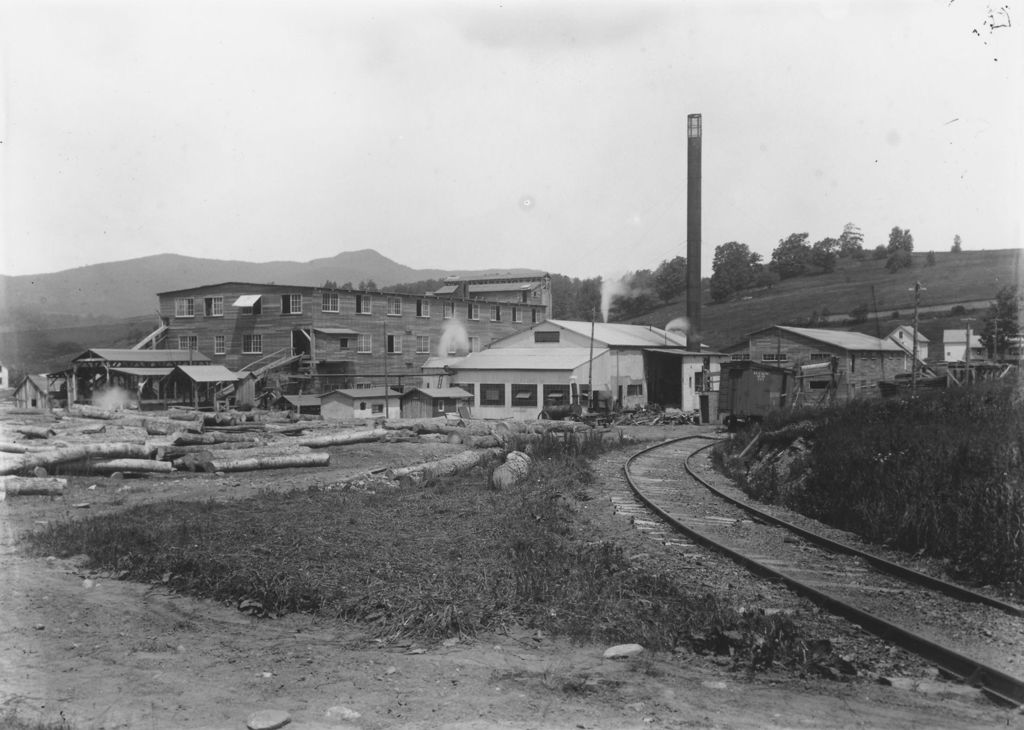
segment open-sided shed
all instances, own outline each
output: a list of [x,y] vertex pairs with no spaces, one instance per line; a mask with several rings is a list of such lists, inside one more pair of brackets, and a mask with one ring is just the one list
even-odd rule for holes
[[165,378],[164,390],[170,400],[190,404],[197,408],[207,407],[218,410],[226,396],[230,395],[232,386],[241,378],[238,374],[221,365],[178,365]]

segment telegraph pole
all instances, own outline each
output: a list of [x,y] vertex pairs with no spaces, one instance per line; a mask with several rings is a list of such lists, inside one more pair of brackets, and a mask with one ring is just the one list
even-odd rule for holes
[[912,290],[915,294],[914,303],[914,309],[912,355],[912,395],[916,395],[918,362],[918,336],[919,314],[919,306],[920,292],[927,290],[922,286],[920,281],[916,281]]
[[972,382],[970,360],[971,362],[970,341],[970,322],[975,320],[973,318],[965,318],[961,320],[965,322],[965,335],[966,339],[965,344],[965,357],[966,377],[965,382],[969,383]]

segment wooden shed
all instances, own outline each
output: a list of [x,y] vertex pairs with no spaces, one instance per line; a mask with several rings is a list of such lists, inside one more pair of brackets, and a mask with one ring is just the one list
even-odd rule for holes
[[401,395],[401,417],[406,418],[431,418],[450,413],[466,412],[475,396],[460,387],[443,387],[439,388],[423,387],[414,387]]
[[178,365],[165,377],[165,391],[172,400],[188,404],[196,408],[205,407],[218,410],[228,394],[233,392],[233,386],[241,377],[222,365]]
[[51,406],[48,389],[48,381],[46,375],[26,375],[13,392],[14,407],[28,409],[49,409]]
[[373,387],[369,388],[341,389],[331,391],[320,396],[320,413],[323,420],[343,420],[365,418],[395,418],[400,416],[402,412],[401,399],[402,393],[391,388]]

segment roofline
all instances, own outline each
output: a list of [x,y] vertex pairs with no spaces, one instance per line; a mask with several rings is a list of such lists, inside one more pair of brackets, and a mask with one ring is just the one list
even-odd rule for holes
[[[882,345],[885,345],[892,340],[887,336],[882,338],[875,338],[879,343],[879,347],[846,347],[827,340],[809,335],[802,331],[796,330],[814,330],[822,328],[802,328],[783,325],[770,325],[770,326],[753,331],[747,334],[748,343],[751,336],[774,329],[780,329],[793,335],[797,336],[850,352],[876,352],[880,350]],[[871,337],[871,335],[847,330],[822,330],[828,332],[836,332]]]
[[519,306],[547,307],[539,303],[521,302],[498,302],[478,297],[463,296],[457,297],[437,296],[432,292],[416,293],[392,291],[381,289],[375,290],[331,288],[326,287],[300,284],[286,284],[229,281],[199,285],[182,289],[170,290],[154,293],[158,297],[187,293],[209,288],[229,286],[256,287],[272,287],[276,289],[317,291],[326,292],[349,292],[357,294],[427,298],[438,301],[454,300],[458,301],[509,304]]

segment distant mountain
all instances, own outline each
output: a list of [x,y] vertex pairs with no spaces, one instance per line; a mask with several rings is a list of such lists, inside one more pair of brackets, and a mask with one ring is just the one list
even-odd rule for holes
[[[163,254],[87,266],[46,274],[15,276],[0,276],[0,323],[11,325],[29,319],[28,315],[52,321],[63,316],[83,318],[121,318],[154,314],[158,305],[156,293],[227,281],[289,284],[319,286],[329,279],[340,283],[373,280],[379,287],[458,274],[475,274],[479,272],[426,269],[418,270],[396,263],[372,249],[338,253],[335,257],[315,259],[307,262],[279,261],[260,263],[199,258],[170,254]],[[533,270],[518,269],[514,273],[529,273]]]

